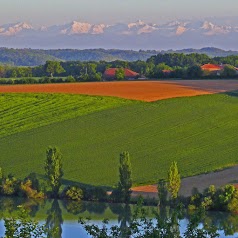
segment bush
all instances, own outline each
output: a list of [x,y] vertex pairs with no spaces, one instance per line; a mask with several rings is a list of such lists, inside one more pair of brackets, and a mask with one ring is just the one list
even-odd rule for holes
[[83,190],[80,188],[76,186],[70,186],[68,187],[67,187],[63,193],[63,197],[69,200],[78,201],[80,201],[83,197]]
[[228,211],[236,213],[238,212],[238,190],[235,190],[234,194],[233,192],[233,196],[232,198],[229,202],[227,206]]
[[39,79],[39,83],[44,83],[42,84],[47,83],[51,83],[52,81],[53,80],[49,77],[44,77]]
[[52,78],[51,81],[53,83],[63,83],[64,82],[62,78],[57,78],[59,77],[55,78]]
[[106,190],[100,187],[95,187],[91,188],[84,188],[84,198],[85,200],[94,201],[103,201],[107,200],[107,194]]
[[9,196],[14,195],[16,195],[17,191],[19,187],[19,183],[16,178],[12,176],[8,176],[7,178],[3,179],[2,184],[2,194],[5,195]]
[[40,184],[38,179],[37,178],[36,173],[31,173],[24,179],[25,183],[27,180],[30,180],[32,184],[31,187],[35,190],[40,191]]
[[70,75],[71,76],[68,76],[65,80],[65,82],[75,82],[76,81],[74,77]]
[[24,195],[28,198],[41,199],[45,198],[44,194],[43,192],[39,192],[36,190],[32,188],[32,183],[30,179],[29,178],[26,182],[22,182],[20,186],[21,192],[23,192],[23,196]]

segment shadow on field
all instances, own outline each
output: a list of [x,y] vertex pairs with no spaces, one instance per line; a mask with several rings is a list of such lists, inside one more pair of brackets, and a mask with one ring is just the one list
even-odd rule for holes
[[223,94],[233,97],[238,97],[238,90],[236,90],[232,91],[224,92]]
[[[78,186],[82,188],[102,188],[106,190],[112,190],[113,188],[109,186],[97,186],[89,184],[77,182],[75,181],[64,179],[62,179],[62,185],[65,186]],[[45,181],[47,180],[46,176],[41,174],[37,174],[37,177],[41,180]]]

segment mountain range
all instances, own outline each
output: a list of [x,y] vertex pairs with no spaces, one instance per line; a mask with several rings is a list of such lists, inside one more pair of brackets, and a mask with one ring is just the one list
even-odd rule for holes
[[5,47],[22,48],[39,48],[44,49],[73,48],[77,49],[102,48],[109,49],[113,48],[122,49],[131,49],[135,50],[144,49],[151,49],[162,50],[188,48],[201,48],[207,46],[238,50],[238,45],[236,40],[238,36],[238,20],[236,18],[228,20],[219,20],[214,19],[200,20],[178,20],[169,22],[164,24],[148,23],[140,20],[130,23],[104,24],[93,24],[86,22],[74,21],[68,24],[48,26],[42,26],[37,28],[26,22],[21,22],[17,23],[0,25],[0,45]]

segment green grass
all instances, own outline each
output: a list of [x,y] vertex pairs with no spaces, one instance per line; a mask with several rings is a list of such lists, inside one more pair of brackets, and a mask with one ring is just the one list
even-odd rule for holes
[[0,94],[0,138],[6,136],[27,130],[43,126],[73,118],[98,111],[116,107],[126,104],[132,103],[132,101],[109,97],[75,95],[61,94]]
[[[134,184],[154,183],[160,178],[166,177],[168,169],[172,161],[177,161],[182,176],[189,176],[210,171],[238,163],[238,148],[237,144],[238,138],[238,98],[236,93],[232,96],[222,94],[212,95],[171,99],[150,103],[139,102],[79,116],[68,120],[37,128],[1,138],[0,143],[1,152],[0,157],[0,166],[4,168],[6,173],[12,173],[18,176],[23,177],[33,171],[42,174],[44,173],[43,167],[46,147],[50,145],[57,145],[64,155],[63,160],[65,179],[72,181],[76,181],[88,184],[114,186],[118,179],[119,152],[126,150],[130,152],[133,171],[133,180]],[[12,112],[17,121],[19,116]],[[12,119],[13,126],[18,124]]]

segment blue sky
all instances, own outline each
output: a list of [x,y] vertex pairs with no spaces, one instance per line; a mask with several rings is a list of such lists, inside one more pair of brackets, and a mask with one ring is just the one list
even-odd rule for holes
[[49,25],[67,23],[73,20],[87,21],[91,23],[101,23],[130,22],[139,19],[149,22],[158,23],[176,19],[186,19],[212,17],[237,16],[238,2],[237,0],[170,0],[0,0],[0,24],[22,21],[26,21],[36,25]]

